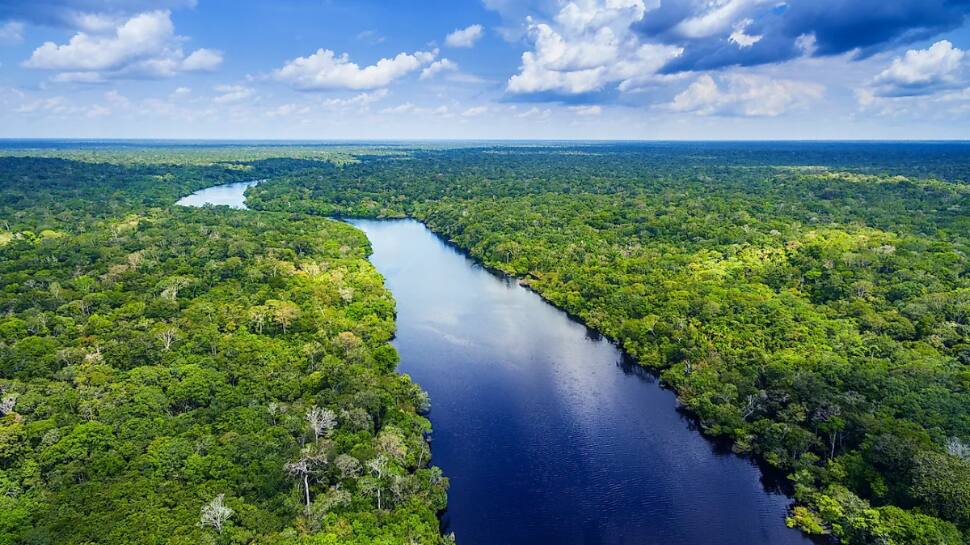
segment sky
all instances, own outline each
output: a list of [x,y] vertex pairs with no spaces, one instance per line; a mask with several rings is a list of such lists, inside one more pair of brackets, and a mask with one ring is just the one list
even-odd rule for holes
[[970,0],[274,0],[0,0],[0,138],[439,139],[701,139],[970,139]]

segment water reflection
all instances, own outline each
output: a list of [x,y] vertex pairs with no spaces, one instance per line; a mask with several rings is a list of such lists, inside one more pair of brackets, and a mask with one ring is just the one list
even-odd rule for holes
[[243,209],[249,209],[245,204],[245,198],[244,194],[245,190],[266,180],[253,180],[255,181],[240,182],[210,187],[200,190],[177,201],[176,204],[184,206],[200,207],[205,205],[222,206],[228,206],[232,208]]
[[781,545],[810,543],[783,523],[788,499],[762,485],[760,471],[748,461],[732,455],[692,430],[692,422],[677,411],[675,395],[658,387],[655,376],[626,359],[612,344],[515,283],[485,271],[414,221],[354,221],[373,242],[372,261],[384,277],[398,304],[398,330],[395,342],[402,356],[401,371],[409,374],[431,394],[434,431],[433,459],[452,480],[448,510],[443,519],[446,529],[455,531],[460,544],[572,544]]

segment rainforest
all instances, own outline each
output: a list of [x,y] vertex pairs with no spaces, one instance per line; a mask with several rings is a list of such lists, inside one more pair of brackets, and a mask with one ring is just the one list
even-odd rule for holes
[[[572,142],[320,143],[5,141],[0,144],[0,544],[441,544],[464,540],[447,525],[448,495],[459,495],[464,477],[436,467],[436,399],[400,368],[405,339],[394,292],[362,220],[414,219],[489,274],[528,290],[607,340],[640,373],[672,393],[666,411],[719,456],[754,466],[786,504],[774,522],[792,538],[845,544],[945,545],[970,543],[970,145],[963,143]],[[245,208],[176,206],[178,200],[204,188],[259,180],[245,188]],[[516,511],[523,525],[549,506],[527,505]],[[646,447],[624,463],[658,465]],[[494,506],[483,499],[473,510],[485,522]],[[436,372],[462,379],[461,360]],[[611,534],[651,542],[615,526]],[[487,338],[485,320],[467,325]],[[507,482],[524,490],[543,483]],[[454,342],[440,333],[424,342]]]

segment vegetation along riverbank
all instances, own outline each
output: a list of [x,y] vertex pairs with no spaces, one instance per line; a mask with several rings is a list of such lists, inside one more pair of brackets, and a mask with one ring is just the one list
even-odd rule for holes
[[[751,453],[790,477],[796,502],[789,524],[846,543],[963,544],[970,529],[970,192],[965,144],[746,144],[617,144],[451,147],[246,147],[6,150],[0,161],[0,217],[0,543],[373,543],[443,543],[435,514],[444,507],[448,481],[428,463],[426,395],[395,371],[394,302],[366,258],[370,248],[362,232],[323,216],[415,217],[487,266],[517,277],[547,300],[617,341],[641,364],[655,369],[708,434],[729,439],[737,452]],[[248,191],[250,211],[172,208],[176,199],[204,186],[266,178]]]

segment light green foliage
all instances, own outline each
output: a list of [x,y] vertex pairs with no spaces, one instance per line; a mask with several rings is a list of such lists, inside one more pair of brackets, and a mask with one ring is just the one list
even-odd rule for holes
[[[394,302],[366,258],[370,246],[362,233],[348,225],[320,218],[229,210],[144,206],[174,201],[185,189],[222,174],[197,169],[198,182],[167,183],[139,177],[139,169],[35,159],[0,159],[3,182],[0,203],[17,232],[56,230],[61,236],[20,236],[0,247],[0,398],[15,396],[13,407],[0,416],[0,543],[62,544],[339,543],[441,543],[436,513],[444,507],[447,481],[429,465],[424,435],[430,423],[416,411],[426,398],[419,388],[394,371],[397,355],[388,343],[394,332]],[[382,505],[378,510],[366,473],[339,469],[363,466],[377,458],[385,460]],[[335,419],[331,430],[317,439],[304,417],[313,406]],[[286,468],[309,453],[315,458],[306,480],[292,478]],[[306,510],[304,483],[308,484],[312,507]]]

